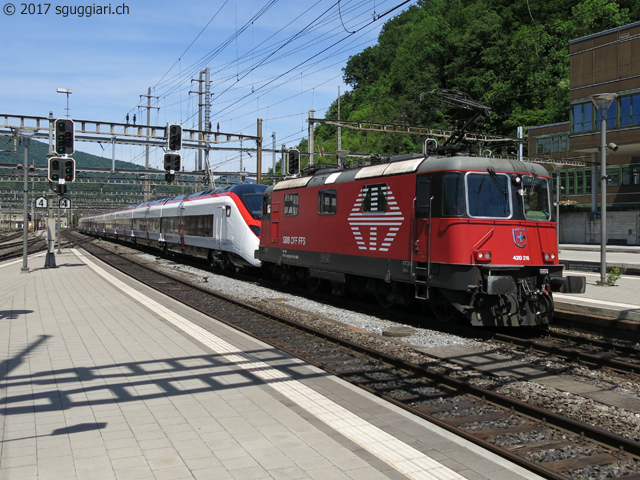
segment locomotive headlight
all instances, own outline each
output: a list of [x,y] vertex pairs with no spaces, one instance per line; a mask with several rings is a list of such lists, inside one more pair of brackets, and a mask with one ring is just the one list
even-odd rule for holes
[[513,174],[511,177],[511,179],[514,185],[518,186],[521,185],[522,181],[522,175],[518,174]]
[[490,261],[492,257],[492,253],[489,251],[474,251],[474,254],[476,261],[481,261],[486,262]]
[[545,260],[548,260],[546,261],[550,260],[551,256],[547,251],[544,255]]
[[556,258],[556,254],[552,252],[543,252],[543,258],[545,262],[553,262]]

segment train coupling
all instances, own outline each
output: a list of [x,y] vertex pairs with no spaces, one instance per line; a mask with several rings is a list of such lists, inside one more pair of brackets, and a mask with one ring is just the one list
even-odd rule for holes
[[565,277],[554,277],[550,279],[551,291],[554,292],[567,293],[571,293],[580,294],[585,293],[586,287],[586,276],[567,276]]

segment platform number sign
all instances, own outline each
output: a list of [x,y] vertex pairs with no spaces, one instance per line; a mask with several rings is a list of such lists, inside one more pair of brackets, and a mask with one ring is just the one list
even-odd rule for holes
[[62,209],[70,209],[71,207],[71,202],[69,198],[63,197],[59,199],[59,208]]
[[40,197],[39,197],[35,200],[34,204],[36,208],[48,208],[48,202],[46,198],[42,196]]

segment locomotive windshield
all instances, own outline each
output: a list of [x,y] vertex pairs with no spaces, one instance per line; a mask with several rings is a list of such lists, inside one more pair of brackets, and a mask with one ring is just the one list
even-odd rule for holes
[[551,219],[551,210],[548,180],[534,176],[523,176],[522,187],[524,213],[526,220],[540,220],[547,221]]
[[495,173],[492,169],[485,173],[469,173],[466,177],[468,212],[471,217],[507,218],[511,216],[510,185],[510,177],[505,174],[501,174]]
[[243,184],[232,187],[231,191],[237,195],[254,219],[261,219],[262,215],[263,194],[267,187],[266,185],[254,184]]

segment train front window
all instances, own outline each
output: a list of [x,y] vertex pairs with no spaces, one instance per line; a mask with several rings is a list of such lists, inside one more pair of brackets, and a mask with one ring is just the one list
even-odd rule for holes
[[523,176],[522,187],[524,214],[527,220],[549,221],[551,218],[551,211],[549,189],[548,181],[546,179],[533,176]]
[[467,209],[470,216],[475,217],[498,218],[509,218],[511,215],[510,186],[509,176],[505,174],[498,174],[491,169],[486,173],[470,173],[466,175],[467,198]]

